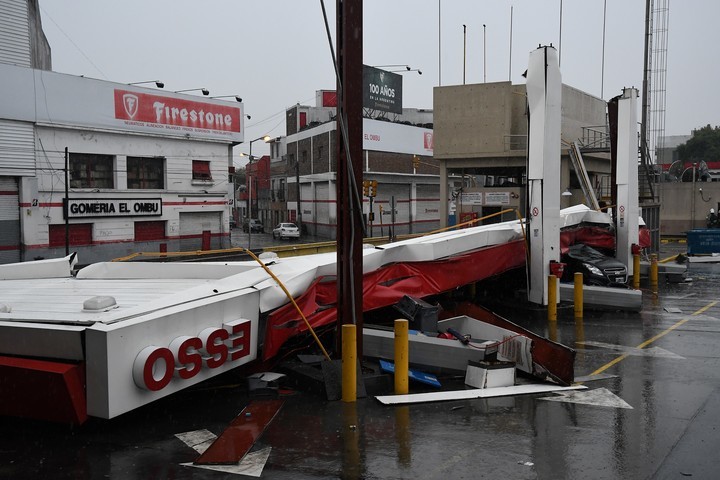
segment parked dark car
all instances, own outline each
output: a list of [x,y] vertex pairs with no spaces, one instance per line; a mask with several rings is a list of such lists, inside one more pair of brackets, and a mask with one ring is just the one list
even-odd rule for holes
[[583,283],[587,285],[606,286],[626,286],[628,278],[627,269],[623,263],[592,248],[583,244],[575,244],[570,247],[567,253],[561,256],[561,262],[566,264],[561,280],[567,282],[572,282],[574,278],[574,273],[579,272],[583,274]]
[[246,232],[259,233],[263,232],[263,226],[262,222],[258,219],[246,219],[243,225],[243,231]]

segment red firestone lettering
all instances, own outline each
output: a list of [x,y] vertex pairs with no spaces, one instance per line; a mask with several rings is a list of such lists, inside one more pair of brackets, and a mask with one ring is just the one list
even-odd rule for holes
[[208,112],[202,109],[198,111],[192,110],[189,111],[185,108],[171,107],[160,101],[154,101],[153,106],[155,114],[155,123],[174,124],[179,122],[186,123],[189,119],[191,123],[199,123],[200,128],[210,128],[214,126],[217,128],[230,128],[232,125],[232,116],[227,114]]

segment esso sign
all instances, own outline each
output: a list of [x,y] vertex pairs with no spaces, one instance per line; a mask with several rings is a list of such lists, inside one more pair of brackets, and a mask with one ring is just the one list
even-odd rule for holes
[[134,361],[132,372],[134,382],[140,388],[151,391],[158,391],[164,388],[175,378],[186,380],[192,378],[205,368],[214,369],[239,360],[250,354],[251,329],[252,321],[244,319],[223,323],[222,328],[210,327],[203,330],[196,336],[180,336],[171,341],[167,347],[152,345],[141,350]]

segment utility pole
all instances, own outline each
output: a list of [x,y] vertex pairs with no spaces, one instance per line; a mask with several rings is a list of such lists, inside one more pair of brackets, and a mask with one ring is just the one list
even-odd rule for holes
[[342,352],[341,325],[355,324],[357,329],[357,359],[363,356],[362,329],[363,325],[362,290],[362,245],[364,226],[358,186],[362,184],[362,110],[363,66],[362,62],[363,16],[363,0],[337,0],[336,6],[337,18],[336,32],[338,77],[337,156],[337,297],[338,326],[337,331],[337,351]]

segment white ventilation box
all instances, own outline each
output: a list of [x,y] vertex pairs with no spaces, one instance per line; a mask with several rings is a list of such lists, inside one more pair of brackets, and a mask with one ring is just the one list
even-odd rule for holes
[[468,366],[466,371],[465,384],[475,388],[488,388],[512,386],[515,384],[515,362],[510,362],[496,361],[492,362],[482,361],[478,362],[472,361],[468,361]]

